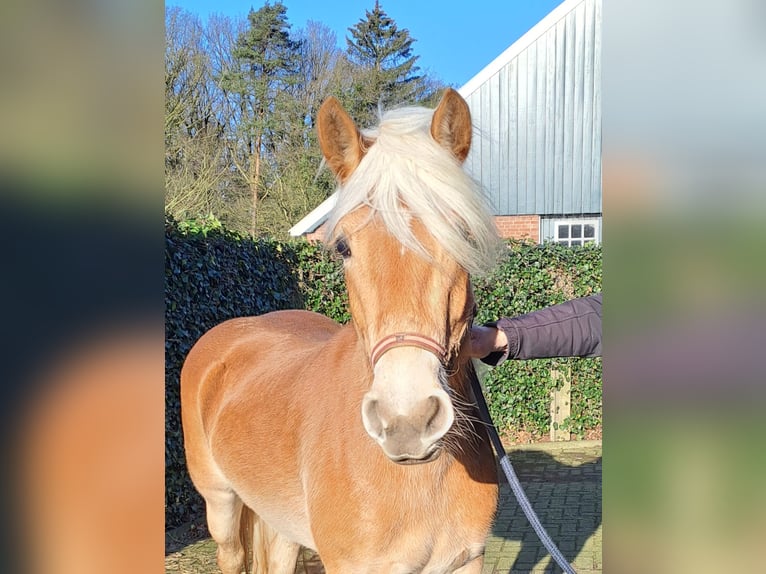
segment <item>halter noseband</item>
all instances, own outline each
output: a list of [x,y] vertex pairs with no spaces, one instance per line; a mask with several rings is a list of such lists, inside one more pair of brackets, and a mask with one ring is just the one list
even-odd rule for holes
[[435,354],[441,363],[445,362],[447,355],[445,347],[433,339],[416,333],[400,332],[385,337],[378,342],[373,348],[371,352],[371,363],[373,367],[384,353],[393,348],[397,347],[408,346],[417,347]]

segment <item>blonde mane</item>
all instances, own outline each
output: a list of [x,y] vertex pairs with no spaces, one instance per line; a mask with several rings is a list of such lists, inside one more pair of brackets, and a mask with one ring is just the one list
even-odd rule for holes
[[416,107],[405,107],[384,112],[377,128],[362,131],[364,137],[375,140],[356,169],[345,183],[338,188],[338,201],[328,220],[328,238],[333,237],[338,223],[345,215],[362,206],[371,208],[371,216],[380,218],[390,233],[406,247],[427,258],[428,254],[412,232],[411,219],[419,219],[443,248],[469,273],[480,274],[489,271],[495,264],[500,244],[493,221],[484,196],[479,186],[464,170],[460,163],[431,137],[430,130],[433,110]]

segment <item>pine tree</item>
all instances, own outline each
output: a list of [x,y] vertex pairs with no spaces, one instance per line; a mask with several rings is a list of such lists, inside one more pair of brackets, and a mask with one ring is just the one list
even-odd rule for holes
[[285,130],[285,124],[291,121],[283,96],[298,80],[300,43],[292,39],[289,32],[291,27],[286,16],[287,9],[280,1],[271,6],[268,2],[257,11],[251,9],[248,15],[249,27],[238,38],[232,53],[237,68],[223,72],[220,84],[229,97],[237,100],[240,116],[235,120],[238,127],[238,137],[232,153],[232,158],[243,178],[247,181],[252,200],[251,221],[251,234],[256,236],[259,195],[265,192],[263,176],[269,154],[278,145],[275,141]]
[[357,81],[348,103],[351,112],[357,121],[371,124],[379,105],[386,107],[394,104],[417,103],[424,93],[423,76],[418,75],[419,67],[415,65],[419,57],[413,54],[412,46],[415,41],[407,29],[399,29],[394,20],[388,16],[377,0],[372,11],[366,11],[366,17],[349,29],[351,37],[346,37],[348,59],[357,69]]

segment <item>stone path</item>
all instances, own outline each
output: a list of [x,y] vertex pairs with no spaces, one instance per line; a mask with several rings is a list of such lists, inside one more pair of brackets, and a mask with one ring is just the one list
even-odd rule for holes
[[[553,540],[578,574],[598,574],[602,573],[601,484],[601,442],[572,442],[568,443],[547,443],[518,447],[509,447],[509,458],[526,493],[541,522]],[[491,535],[487,542],[483,574],[555,573],[562,571],[552,560],[524,515],[508,485],[502,481],[498,511]]]
[[[602,570],[601,485],[601,441],[574,441],[565,443],[546,443],[508,447],[509,457],[526,493],[545,528],[566,558],[571,562],[578,574],[600,574]],[[503,479],[496,519],[486,547],[484,567],[481,574],[550,574],[560,572],[560,568],[553,562],[524,515],[509,487]],[[210,574],[218,572],[215,563],[215,543],[206,537],[166,556],[166,574]],[[324,569],[314,553],[303,549],[295,574],[324,574]]]

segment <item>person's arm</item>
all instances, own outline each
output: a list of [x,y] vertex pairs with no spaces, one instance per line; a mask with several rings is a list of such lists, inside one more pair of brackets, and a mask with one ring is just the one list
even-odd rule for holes
[[473,328],[471,334],[471,354],[489,365],[498,365],[508,359],[534,359],[558,357],[593,357],[601,355],[601,313],[602,295],[597,295],[576,299],[512,318],[502,318],[496,322]]

